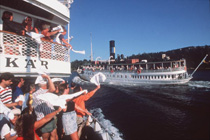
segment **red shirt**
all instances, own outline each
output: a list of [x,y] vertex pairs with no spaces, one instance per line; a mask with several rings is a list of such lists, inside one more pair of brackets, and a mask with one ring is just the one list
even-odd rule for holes
[[[36,140],[41,140],[37,134],[36,133],[34,129],[34,135],[35,133]],[[17,137],[16,140],[24,140],[24,138],[22,137]]]
[[[93,96],[96,91],[97,90],[94,90],[84,95],[82,95],[78,97],[73,100],[75,103],[76,104],[81,108],[81,109],[86,110],[85,104],[85,100],[86,101],[91,97]],[[82,117],[86,114],[85,113],[79,110],[75,109],[76,112],[78,117]]]

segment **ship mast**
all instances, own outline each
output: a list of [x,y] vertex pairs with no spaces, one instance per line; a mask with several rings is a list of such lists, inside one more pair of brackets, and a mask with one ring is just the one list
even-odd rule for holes
[[91,45],[91,61],[93,61],[93,57],[92,46],[92,33],[90,33],[90,37]]

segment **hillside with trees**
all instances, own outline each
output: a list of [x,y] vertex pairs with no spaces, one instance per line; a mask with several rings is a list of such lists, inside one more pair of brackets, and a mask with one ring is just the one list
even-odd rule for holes
[[[208,54],[208,58],[207,56],[205,63],[202,64],[200,68],[201,69],[210,69],[210,46],[208,45],[204,46],[192,46],[178,49],[174,50],[171,50],[164,52],[151,53],[133,54],[132,56],[128,56],[128,57],[124,59],[137,59],[142,60],[146,59],[148,62],[163,61],[162,56],[162,54],[166,54],[166,56],[170,57],[170,60],[178,60],[183,58],[186,59],[188,69],[195,69],[197,66],[205,56],[207,54]],[[87,64],[90,64],[90,61],[86,60],[81,60],[83,61],[76,60],[71,63],[72,65],[72,70],[76,70],[79,66]],[[165,61],[167,61],[166,59]],[[116,60],[117,62],[117,59]]]

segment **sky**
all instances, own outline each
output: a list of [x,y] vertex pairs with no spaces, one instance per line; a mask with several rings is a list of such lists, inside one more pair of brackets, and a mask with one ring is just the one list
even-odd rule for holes
[[210,4],[209,0],[74,0],[74,2],[71,6],[70,11],[70,35],[74,37],[70,43],[75,50],[85,50],[86,54],[84,55],[71,52],[71,61],[85,59],[90,60],[91,48],[90,34],[92,34],[93,60],[95,60],[98,56],[102,60],[109,60],[109,40],[115,40],[115,54],[124,54],[124,56],[129,56],[136,54],[159,52],[192,46],[199,46],[210,45]]

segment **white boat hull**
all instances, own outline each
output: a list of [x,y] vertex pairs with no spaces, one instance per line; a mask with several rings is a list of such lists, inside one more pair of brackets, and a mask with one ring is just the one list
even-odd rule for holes
[[[80,71],[79,75],[81,78],[89,82],[93,75],[99,72],[101,72],[106,76],[106,80],[103,82],[101,81],[102,83],[120,85],[134,85],[151,84],[155,84],[160,85],[160,84],[164,85],[173,84],[182,84],[186,83],[193,78],[189,76],[185,70],[169,72],[151,72],[139,73],[126,71],[122,72],[114,72],[112,73],[108,71],[97,71],[85,70],[81,72]],[[183,75],[185,77],[180,78],[176,77],[179,75]],[[173,78],[172,76],[173,74]]]

